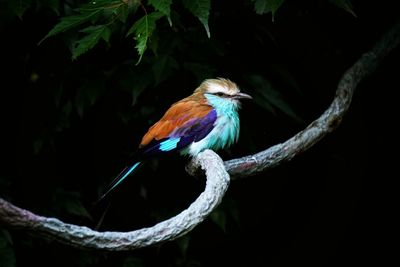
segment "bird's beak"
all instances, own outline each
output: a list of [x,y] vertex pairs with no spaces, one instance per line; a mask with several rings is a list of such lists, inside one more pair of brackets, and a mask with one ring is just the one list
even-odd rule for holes
[[250,95],[240,92],[236,94],[235,94],[234,98],[237,99],[253,99]]

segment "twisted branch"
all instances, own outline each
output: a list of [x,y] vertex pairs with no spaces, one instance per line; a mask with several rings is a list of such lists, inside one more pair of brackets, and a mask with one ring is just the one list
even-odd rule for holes
[[289,160],[313,146],[326,135],[336,129],[340,124],[351,103],[353,94],[357,86],[360,82],[377,68],[386,55],[396,47],[400,41],[400,21],[398,21],[369,52],[363,54],[359,60],[351,67],[346,71],[339,82],[334,99],[328,109],[317,119],[310,124],[305,129],[283,143],[275,145],[265,150],[255,154],[236,159],[229,160],[224,162],[226,169],[233,179],[250,176],[269,169]]
[[207,217],[217,206],[221,201],[228,187],[230,179],[228,174],[224,168],[222,159],[214,152],[209,149],[199,154],[194,163],[200,165],[205,171],[207,179],[205,190],[188,208],[179,214],[152,227],[148,228],[144,228],[129,232],[98,232],[83,226],[79,226],[65,223],[55,218],[49,218],[36,215],[29,211],[19,208],[0,198],[0,223],[30,231],[34,234],[49,237],[63,243],[79,248],[108,250],[112,251],[131,250],[148,246],[169,240],[175,239],[185,234],[190,231]]

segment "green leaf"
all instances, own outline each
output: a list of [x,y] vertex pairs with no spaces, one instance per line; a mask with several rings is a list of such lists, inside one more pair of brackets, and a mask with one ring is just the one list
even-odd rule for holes
[[33,153],[36,155],[38,155],[41,150],[43,149],[44,145],[44,140],[41,138],[39,138],[35,140],[34,141],[32,145],[33,147]]
[[291,107],[288,102],[284,100],[284,98],[280,92],[272,85],[270,81],[267,80],[261,76],[257,75],[250,75],[250,81],[251,85],[257,90],[254,99],[257,104],[275,114],[276,113],[275,109],[278,109],[293,119],[298,122],[302,122],[303,121],[295,112]]
[[182,257],[186,258],[188,250],[191,239],[191,236],[189,235],[184,235],[177,240],[177,244],[180,250]]
[[215,209],[210,215],[210,219],[224,232],[226,232],[227,221],[227,217],[226,214],[223,209]]
[[215,76],[215,75],[217,72],[217,70],[215,66],[205,64],[201,63],[193,62],[185,62],[184,64],[184,68],[193,73],[195,76],[199,84],[204,80],[207,78]]
[[60,4],[59,0],[41,0],[36,2],[37,4],[38,9],[47,8],[48,8],[58,15],[60,15],[60,10],[59,12]]
[[[128,93],[132,96],[132,107],[137,103],[137,100],[140,95],[149,85],[153,83],[154,80],[152,72],[148,71],[148,67],[143,68],[139,67],[133,69],[130,63],[120,67],[116,73],[112,77],[113,80],[117,81],[118,86],[124,91]],[[124,123],[129,121],[125,121],[125,118],[122,118]],[[126,119],[132,119],[130,117]]]
[[104,93],[106,91],[105,80],[104,76],[97,76],[96,79],[94,78],[89,79],[82,87],[78,88],[75,98],[75,104],[76,110],[81,118],[82,118],[85,112],[97,102],[97,101]]
[[209,14],[211,7],[210,0],[182,0],[183,4],[192,14],[198,18],[203,25],[207,33],[207,35],[210,39],[210,32],[208,22]]
[[340,8],[341,8],[346,11],[353,15],[355,18],[356,16],[356,15],[353,10],[352,4],[351,4],[350,0],[329,0],[330,2]]
[[130,10],[129,11],[129,6],[125,4],[119,6],[118,7],[114,12],[118,19],[119,20],[123,23],[126,23]]
[[139,56],[138,63],[137,61],[136,65],[139,64],[145,51],[146,51],[148,42],[151,37],[152,34],[156,28],[156,21],[162,17],[164,15],[160,12],[152,12],[154,13],[147,14],[135,22],[133,26],[128,30],[127,36],[134,34],[134,38],[137,42],[136,46]]
[[64,214],[66,212],[70,214],[78,216],[88,218],[90,219],[91,217],[88,211],[84,206],[80,199],[80,194],[76,192],[65,191],[64,189],[56,189],[53,194],[53,198],[57,199],[56,204],[57,202],[57,206],[55,206],[56,210],[57,210],[61,209]]
[[172,3],[172,0],[148,0],[148,3],[153,6],[156,10],[160,12],[166,16],[170,25],[171,26],[172,26],[172,22],[170,16],[171,11],[170,7]]
[[13,1],[7,1],[9,2],[8,4],[12,12],[16,15],[21,19],[27,9],[31,7],[32,3],[32,0],[15,0]]
[[0,232],[0,266],[9,267],[15,267],[16,265],[16,260],[14,250],[12,246],[12,242],[11,237],[8,231],[2,229]]
[[121,0],[94,0],[87,2],[88,3],[81,5],[78,9],[77,7],[76,11],[82,13],[92,12],[96,10],[100,10],[111,9],[118,7],[120,5],[124,5],[125,3]]
[[145,266],[145,265],[142,259],[133,256],[129,256],[123,261],[122,266],[123,267],[141,267]]
[[170,75],[172,74],[172,70],[174,69],[178,69],[178,63],[171,56],[167,55],[163,55],[163,56],[158,57],[153,66],[152,67],[153,72],[155,77],[156,85],[157,85],[164,80]]
[[96,26],[90,26],[80,31],[81,32],[86,34],[86,36],[74,42],[72,46],[72,59],[75,60],[81,55],[88,51],[88,50],[92,48],[98,43],[100,39],[102,39],[108,43],[111,34],[111,30],[105,25],[98,25]]
[[9,231],[5,229],[0,229],[0,238],[2,238],[11,245],[13,245],[13,242],[12,237]]
[[71,199],[66,200],[64,204],[66,206],[64,206],[67,212],[73,215],[79,216],[87,218],[91,218],[90,214],[89,213],[80,200],[71,198]]
[[57,24],[55,26],[39,43],[40,44],[41,43],[48,38],[71,29],[97,17],[101,13],[102,9],[95,9],[90,12],[85,12],[80,14],[74,15],[69,16],[61,18],[61,21]]
[[272,12],[272,19],[274,22],[274,16],[279,7],[282,5],[285,0],[253,0],[255,5],[255,9],[256,13],[261,15],[264,14]]
[[128,0],[116,0],[112,1],[108,0],[108,1],[101,2],[96,1],[97,5],[96,7],[91,6],[91,5],[79,8],[80,11],[87,12],[99,8],[103,10],[103,16],[104,18],[108,18],[109,22],[109,23],[113,23],[116,19],[122,22],[122,23],[126,23],[127,19],[129,15],[133,10],[134,13],[139,5],[138,1]]
[[132,101],[132,106],[136,105],[137,99],[144,90],[149,86],[152,81],[150,77],[150,73],[148,72],[146,72],[142,74],[142,75],[135,78],[133,83],[131,83]]

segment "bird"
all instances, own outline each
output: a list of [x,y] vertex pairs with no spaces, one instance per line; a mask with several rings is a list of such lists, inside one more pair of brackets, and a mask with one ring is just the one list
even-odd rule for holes
[[129,163],[111,183],[106,191],[99,199],[103,199],[144,163],[149,158],[173,152],[178,152],[184,156],[194,157],[206,149],[210,149],[215,151],[226,148],[237,142],[240,130],[240,123],[238,111],[241,105],[240,99],[252,99],[251,95],[241,92],[237,84],[226,78],[216,78],[214,79],[206,79],[194,90],[193,94],[174,103],[165,113],[160,120],[153,124],[143,136],[136,152],[133,156]]

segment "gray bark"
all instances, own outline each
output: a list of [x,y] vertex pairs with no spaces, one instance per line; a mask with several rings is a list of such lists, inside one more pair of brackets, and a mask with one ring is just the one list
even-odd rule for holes
[[166,241],[175,239],[187,233],[204,220],[218,205],[221,201],[228,187],[230,181],[229,176],[224,167],[222,159],[214,152],[210,150],[205,150],[195,159],[195,163],[205,170],[207,180],[205,189],[197,199],[185,210],[179,214],[152,227],[137,230],[128,232],[101,232],[95,231],[86,227],[65,223],[55,218],[42,217],[31,212],[17,207],[6,201],[0,198],[0,223],[29,231],[36,235],[44,236],[81,249],[92,249],[116,251],[137,249]]

